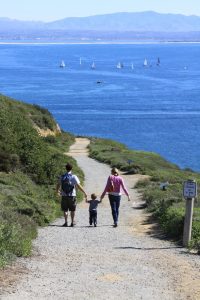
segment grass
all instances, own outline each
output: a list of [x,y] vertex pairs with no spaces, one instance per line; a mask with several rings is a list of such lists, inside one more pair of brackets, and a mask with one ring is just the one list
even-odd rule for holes
[[[65,172],[65,163],[70,162],[73,166],[73,170],[83,182],[83,173],[78,167],[74,159],[63,154],[68,151],[69,147],[74,141],[74,136],[69,133],[62,132],[58,134],[56,122],[48,111],[40,107],[26,104],[0,95],[0,213],[0,268],[4,266],[17,256],[27,256],[31,254],[32,244],[32,239],[36,237],[38,226],[45,225],[60,215],[60,208],[55,191],[55,186],[59,176]],[[109,140],[92,138],[90,146],[90,156],[98,160],[117,167],[123,171],[133,174],[149,174],[149,180],[138,182],[137,186],[141,191],[150,211],[155,215],[164,231],[169,235],[177,239],[181,239],[182,235],[184,211],[184,201],[182,197],[182,184],[185,179],[195,179],[200,184],[200,174],[187,170],[181,170],[175,165],[170,163],[154,153],[139,151],[131,151],[122,144]],[[193,234],[190,247],[200,249],[200,203],[198,200],[195,204],[193,223]],[[55,132],[55,136],[40,137],[35,129],[34,124],[44,130],[48,129]],[[162,181],[169,181],[169,187],[165,192],[159,188]],[[80,201],[82,195],[78,192],[78,200]]]
[[[182,196],[183,182],[189,179],[195,179],[199,187],[200,182],[200,174],[192,171],[193,170],[182,170],[177,166],[169,162],[156,153],[131,150],[122,144],[111,140],[95,138],[91,138],[91,143],[89,147],[90,157],[118,168],[121,170],[130,174],[142,174],[149,175],[149,178],[138,182],[136,186],[142,193],[143,197],[147,204],[147,209],[155,216],[166,235],[177,240],[181,241],[182,239],[184,215],[185,211],[185,201]],[[193,221],[193,226],[191,247],[198,249],[200,252],[200,202],[198,199],[195,203]],[[163,182],[168,182],[169,184],[166,190],[162,190],[159,185]]]
[[[31,254],[32,244],[32,239],[37,236],[37,230],[38,226],[44,226],[60,215],[60,207],[58,199],[55,193],[55,187],[59,176],[65,172],[65,166],[66,162],[70,162],[74,167],[74,171],[83,181],[83,174],[73,159],[63,154],[74,141],[74,136],[68,133],[63,132],[58,134],[56,122],[47,110],[39,107],[22,103],[1,95],[0,98],[0,195],[0,267],[4,266],[16,256],[27,256]],[[35,123],[42,129],[47,129],[54,130],[57,135],[44,138],[40,137],[34,127]],[[78,200],[80,201],[82,195],[78,194]]]

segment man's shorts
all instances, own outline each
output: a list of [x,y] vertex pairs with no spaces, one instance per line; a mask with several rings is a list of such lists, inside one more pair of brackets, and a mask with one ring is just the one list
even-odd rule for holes
[[76,197],[70,196],[62,196],[61,205],[61,210],[67,212],[68,210],[71,211],[75,211],[76,209]]

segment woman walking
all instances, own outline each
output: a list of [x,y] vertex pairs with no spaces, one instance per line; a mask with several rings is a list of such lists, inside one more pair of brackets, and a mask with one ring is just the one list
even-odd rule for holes
[[128,198],[128,201],[130,201],[130,197],[128,192],[124,184],[123,178],[119,176],[119,172],[117,168],[112,168],[111,173],[107,180],[107,183],[103,192],[100,198],[101,201],[104,197],[107,192],[108,194],[108,195],[112,212],[112,213],[114,224],[113,226],[116,227],[118,226],[118,221],[119,211],[121,196],[121,190],[122,188]]

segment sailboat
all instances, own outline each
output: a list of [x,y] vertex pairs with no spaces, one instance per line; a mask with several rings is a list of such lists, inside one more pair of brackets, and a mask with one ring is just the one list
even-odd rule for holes
[[60,64],[60,68],[65,68],[66,64],[65,66],[65,63],[63,59]]
[[143,66],[146,67],[148,66],[148,62],[146,58],[145,59],[143,63]]
[[160,66],[160,58],[158,57],[156,65],[159,66]]
[[134,70],[134,66],[132,62],[131,65],[131,69]]
[[91,69],[95,69],[96,67],[94,61],[91,66]]
[[81,66],[82,64],[82,59],[80,57],[80,61],[79,62]]
[[123,65],[120,61],[117,65],[117,69],[119,69],[123,68]]

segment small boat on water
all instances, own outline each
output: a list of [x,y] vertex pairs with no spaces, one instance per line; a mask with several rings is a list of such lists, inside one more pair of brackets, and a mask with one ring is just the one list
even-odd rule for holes
[[148,66],[148,62],[146,58],[145,59],[143,63],[143,66],[146,67]]
[[82,64],[82,58],[80,58],[79,63],[81,66]]
[[62,60],[60,64],[60,68],[65,68],[66,66],[64,60]]
[[124,67],[123,64],[124,63],[119,62],[116,67],[118,68],[116,69],[122,69]]
[[160,58],[158,57],[156,65],[159,66],[160,66]]
[[93,62],[91,66],[91,69],[96,69],[96,66],[94,62]]
[[132,62],[131,65],[131,69],[134,70],[134,66]]

